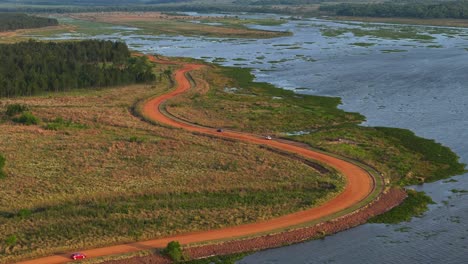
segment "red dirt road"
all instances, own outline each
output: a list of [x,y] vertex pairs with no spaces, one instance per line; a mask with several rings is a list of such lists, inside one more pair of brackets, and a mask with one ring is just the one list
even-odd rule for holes
[[[184,74],[204,66],[193,64],[187,64],[175,73],[175,79],[177,83],[177,87],[174,91],[150,100],[144,105],[143,113],[145,117],[164,124],[190,131],[213,135],[221,137],[239,140],[253,144],[264,145],[301,155],[301,156],[325,163],[334,168],[344,175],[347,180],[344,191],[331,200],[317,207],[261,222],[213,230],[189,233],[158,239],[80,251],[90,258],[138,251],[140,250],[165,247],[168,242],[176,240],[182,244],[186,244],[216,240],[225,240],[262,233],[306,223],[338,212],[348,208],[358,203],[367,197],[374,190],[374,181],[368,172],[358,166],[331,156],[296,146],[272,140],[266,140],[257,136],[238,132],[228,131],[220,133],[212,129],[195,126],[172,119],[163,114],[159,109],[163,102],[188,90],[192,87]],[[68,262],[70,254],[57,254],[52,256],[21,262],[21,264],[55,264]]]

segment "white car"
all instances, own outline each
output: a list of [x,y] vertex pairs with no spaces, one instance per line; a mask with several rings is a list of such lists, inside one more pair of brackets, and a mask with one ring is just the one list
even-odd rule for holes
[[272,140],[272,137],[270,136],[265,136],[265,139],[268,140]]

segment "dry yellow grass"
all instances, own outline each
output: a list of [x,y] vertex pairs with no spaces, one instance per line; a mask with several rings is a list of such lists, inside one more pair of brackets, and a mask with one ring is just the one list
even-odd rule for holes
[[105,13],[88,13],[66,14],[62,16],[85,21],[105,23],[135,27],[142,29],[147,33],[156,34],[170,34],[196,36],[236,37],[237,38],[270,38],[288,35],[291,33],[262,30],[250,29],[244,24],[255,23],[283,23],[279,21],[255,20],[245,20],[229,17],[190,16],[167,15],[159,12],[107,12]]
[[[140,85],[96,91],[79,91],[47,96],[0,100],[0,113],[4,112],[6,105],[16,103],[27,105],[43,122],[36,126],[26,126],[13,123],[5,118],[0,124],[0,151],[7,159],[6,178],[1,179],[0,202],[0,262],[10,262],[19,257],[30,257],[68,249],[106,245],[124,241],[153,238],[181,232],[207,229],[256,221],[270,218],[319,203],[335,195],[342,183],[341,177],[333,173],[322,175],[300,162],[255,146],[198,135],[167,127],[149,124],[132,115],[131,109],[135,102],[168,89],[165,82],[158,86]],[[46,124],[59,117],[71,121],[72,126],[51,130],[45,129]],[[333,191],[321,188],[323,181],[339,187]],[[7,240],[13,237],[17,238],[14,244]],[[205,92],[206,87],[201,84],[200,89]]]

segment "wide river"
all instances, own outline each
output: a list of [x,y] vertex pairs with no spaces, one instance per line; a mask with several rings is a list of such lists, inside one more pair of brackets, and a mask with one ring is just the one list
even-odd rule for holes
[[[252,68],[257,80],[271,83],[283,88],[306,94],[334,96],[343,98],[342,109],[361,113],[367,117],[366,126],[384,126],[406,128],[410,129],[420,136],[433,139],[453,149],[461,158],[462,162],[468,163],[468,29],[463,29],[417,26],[396,26],[338,22],[310,19],[290,20],[279,26],[252,26],[260,28],[293,32],[292,36],[270,39],[231,39],[173,36],[155,36],[141,35],[136,28],[114,27],[112,34],[91,36],[71,34],[52,36],[57,39],[90,37],[102,39],[123,40],[132,48],[147,53],[156,53],[169,56],[180,56],[197,58],[229,65]],[[318,240],[255,253],[238,262],[242,264],[275,263],[301,264],[306,263],[468,263],[468,175],[454,176],[451,181],[441,181],[412,188],[427,192],[436,202],[423,217],[414,219],[410,222],[394,225],[368,224]]]

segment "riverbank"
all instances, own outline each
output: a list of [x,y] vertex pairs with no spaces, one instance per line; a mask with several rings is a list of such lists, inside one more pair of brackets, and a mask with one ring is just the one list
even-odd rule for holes
[[[312,239],[318,239],[353,227],[365,223],[372,217],[383,213],[400,204],[406,198],[406,194],[402,189],[394,188],[382,194],[377,200],[360,210],[333,220],[318,224],[311,227],[296,229],[289,231],[243,240],[232,241],[218,244],[184,248],[184,253],[192,259],[206,258],[215,255],[228,255],[243,252],[248,252],[257,251],[270,248],[279,247]],[[148,256],[134,258],[103,262],[107,264],[132,264],[143,263],[164,264],[173,262],[157,254]]]
[[414,25],[439,26],[440,27],[453,27],[468,28],[468,20],[464,19],[429,19],[407,18],[400,18],[394,17],[394,18],[364,17],[338,16],[330,16],[328,17],[324,17],[324,19],[334,21],[334,20],[339,21],[353,21],[369,23],[386,23],[391,24]]

